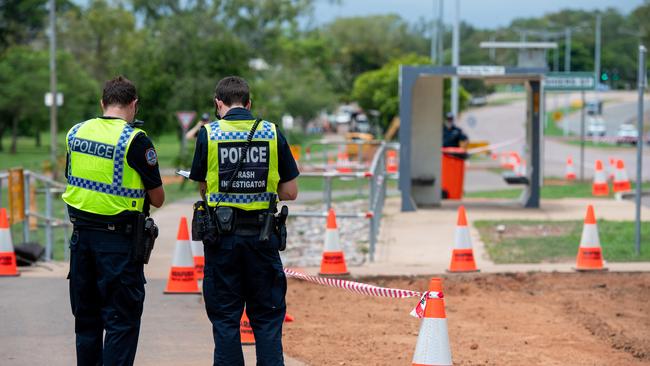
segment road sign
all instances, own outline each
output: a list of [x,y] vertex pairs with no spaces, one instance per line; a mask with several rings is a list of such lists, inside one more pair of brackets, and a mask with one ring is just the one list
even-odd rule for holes
[[[52,94],[51,92],[47,92],[44,96],[44,102],[45,106],[50,107],[52,106]],[[63,98],[63,93],[58,92],[57,95],[56,102],[59,107],[63,105],[64,97]]]
[[495,66],[473,65],[471,66],[459,66],[456,68],[458,76],[496,76],[505,75],[505,67],[501,66]]
[[187,130],[192,121],[195,117],[197,112],[193,111],[177,111],[176,115],[183,130]]
[[547,90],[574,91],[591,90],[595,89],[596,84],[594,74],[589,72],[570,72],[566,73],[556,72],[551,73],[547,73],[544,80],[544,88]]

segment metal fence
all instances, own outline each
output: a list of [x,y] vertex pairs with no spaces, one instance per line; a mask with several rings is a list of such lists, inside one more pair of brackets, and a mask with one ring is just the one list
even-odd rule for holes
[[[59,228],[63,230],[63,235],[67,242],[69,235],[68,229],[72,226],[67,215],[67,211],[63,210],[60,217],[55,217],[54,212],[54,199],[59,197],[65,190],[66,185],[51,178],[41,174],[27,170],[23,171],[24,195],[24,214],[25,218],[22,223],[23,241],[30,242],[30,229],[29,218],[33,217],[39,220],[38,226],[44,228],[45,246],[45,260],[52,260],[54,247],[54,230]],[[41,186],[35,190],[35,194],[44,195],[45,207],[43,212],[33,211],[30,210],[32,198],[30,192],[32,184]],[[9,176],[9,172],[0,172],[0,205],[3,201],[3,188]],[[68,245],[64,245],[64,259],[68,261],[69,255],[69,250]]]
[[[369,186],[368,205],[366,211],[350,212],[337,212],[337,218],[369,219],[369,260],[374,262],[376,249],[386,195],[388,179],[395,178],[395,174],[389,174],[386,169],[386,151],[391,150],[399,150],[399,144],[388,143],[381,141],[362,141],[351,143],[357,145],[359,158],[358,167],[365,166],[361,158],[361,152],[364,145],[373,145],[377,148],[367,170],[347,173],[332,171],[301,173],[301,177],[307,177],[322,178],[324,182],[323,193],[323,210],[314,212],[292,212],[291,216],[298,217],[319,217],[326,218],[332,205],[333,179],[361,179],[368,180]],[[349,145],[350,142],[320,142],[317,144],[334,146],[339,145]],[[324,156],[327,160],[327,151],[323,150]]]

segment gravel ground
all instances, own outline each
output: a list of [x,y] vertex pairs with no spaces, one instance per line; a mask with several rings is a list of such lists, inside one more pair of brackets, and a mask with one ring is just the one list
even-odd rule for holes
[[[290,215],[287,224],[288,235],[287,248],[282,254],[283,262],[286,267],[304,267],[319,266],[321,260],[324,245],[326,218],[296,217]],[[339,229],[340,244],[344,252],[347,266],[359,266],[366,261],[366,255],[369,242],[369,220],[361,218],[337,218],[337,225]],[[354,212],[365,210],[367,206],[367,201],[353,201],[335,204],[336,212]],[[300,211],[319,211],[323,208],[319,205],[301,208]]]

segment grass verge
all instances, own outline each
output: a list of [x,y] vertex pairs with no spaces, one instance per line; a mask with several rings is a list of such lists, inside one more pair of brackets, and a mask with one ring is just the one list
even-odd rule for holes
[[[486,244],[486,250],[492,260],[497,264],[516,263],[542,263],[563,262],[575,260],[579,245],[582,229],[582,221],[542,221],[508,220],[503,221],[493,220],[482,220],[474,222],[474,226],[478,229],[481,239]],[[650,249],[646,246],[641,248],[641,255],[637,256],[634,251],[634,221],[620,221],[598,220],[598,225],[603,255],[606,260],[613,262],[650,261]],[[650,222],[642,222],[642,237],[650,237]],[[496,229],[498,225],[503,225],[506,229],[500,234]]]
[[[591,182],[582,182],[568,183],[565,181],[557,179],[547,179],[541,189],[541,199],[548,199],[577,198],[595,198],[591,192]],[[509,189],[486,191],[466,192],[464,196],[468,198],[508,199],[515,199],[519,197],[523,189],[518,188]],[[645,189],[650,189],[650,182],[644,182],[642,188]],[[614,196],[613,192],[610,192],[610,195],[601,197],[602,198],[610,198]],[[635,185],[632,182],[633,190]]]

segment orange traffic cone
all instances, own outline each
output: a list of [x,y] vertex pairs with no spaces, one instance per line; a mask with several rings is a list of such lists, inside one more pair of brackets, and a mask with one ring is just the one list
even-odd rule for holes
[[565,172],[565,179],[568,181],[572,181],[576,179],[576,175],[572,157],[570,155],[567,160]]
[[615,176],[613,182],[613,192],[626,192],[631,191],[631,184],[626,172],[623,160],[618,160],[616,165],[616,169]]
[[589,205],[587,209],[580,245],[577,257],[577,261],[575,269],[578,271],[601,271],[606,269],[603,265],[603,258],[600,243],[597,225],[594,212],[593,206]]
[[197,241],[191,240],[191,246],[195,271],[195,275],[197,280],[203,280],[204,276],[204,263],[205,263],[203,242]]
[[609,159],[609,164],[608,169],[609,173],[608,175],[608,179],[613,181],[615,178],[615,176],[617,161],[615,158],[611,157]]
[[347,151],[345,149],[341,149],[338,153],[337,157],[336,168],[337,171],[343,173],[347,173],[352,172],[351,164],[349,158]]
[[13,246],[6,210],[5,208],[0,208],[0,276],[18,276],[19,274],[16,262],[16,257]]
[[330,209],[328,213],[327,224],[325,236],[325,244],[319,275],[324,276],[342,276],[349,275],[346,264],[343,251],[341,250],[339,242],[339,234],[337,226],[335,213],[333,209]]
[[253,331],[246,313],[246,309],[244,309],[240,323],[240,336],[242,345],[255,345],[255,339]]
[[[429,298],[426,302],[424,313],[412,362],[412,366],[447,365],[452,365],[452,361],[451,352],[448,335],[448,329],[444,302],[444,298]],[[442,279],[438,278],[431,278],[429,286],[429,291],[442,292]]]
[[460,206],[458,209],[458,216],[455,237],[455,248],[453,249],[450,266],[447,272],[474,272],[478,271],[474,258],[472,246],[467,221],[466,214],[464,206]]
[[386,169],[387,173],[391,174],[395,174],[398,173],[398,167],[397,152],[394,150],[388,150],[387,152],[386,165]]
[[596,160],[595,165],[595,171],[594,180],[592,186],[592,196],[607,196],[609,193],[609,189],[606,177],[603,168],[603,164],[601,160]]
[[195,266],[192,255],[192,251],[189,238],[187,220],[185,216],[181,216],[177,237],[177,240],[167,285],[164,291],[165,294],[199,294],[198,282],[195,275]]

